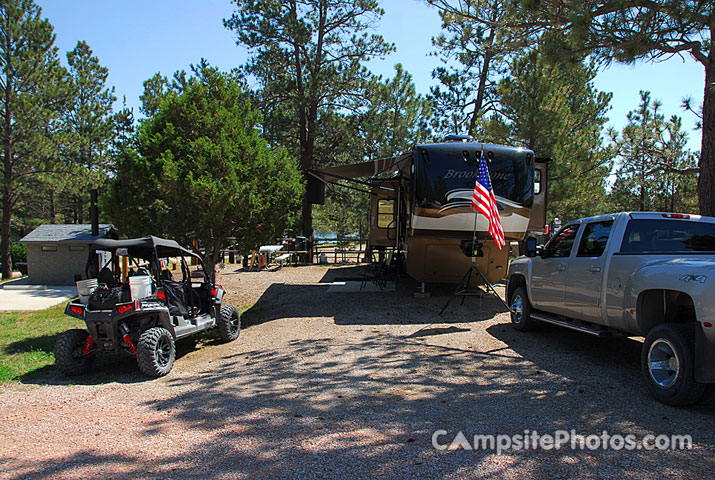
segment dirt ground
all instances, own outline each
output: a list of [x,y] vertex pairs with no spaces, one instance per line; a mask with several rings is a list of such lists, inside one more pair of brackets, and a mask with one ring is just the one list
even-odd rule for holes
[[[454,299],[443,316],[438,316],[453,287],[430,288],[430,298],[413,299],[416,283],[401,278],[395,292],[329,293],[330,282],[359,277],[358,268],[301,267],[249,273],[230,265],[221,271],[219,281],[229,292],[228,301],[240,306],[256,305],[244,315],[243,331],[237,341],[224,345],[205,335],[197,348],[192,342],[179,341],[179,356],[171,373],[162,379],[143,378],[130,358],[107,357],[98,363],[96,373],[80,378],[65,378],[50,368],[31,381],[0,387],[0,479],[71,478],[369,478],[381,476],[392,478],[715,478],[715,407],[672,408],[650,399],[639,375],[640,342],[625,338],[598,339],[547,325],[531,333],[514,332],[503,304],[494,299]],[[439,444],[447,444],[461,431],[470,442],[474,435],[517,435],[534,431],[544,434],[571,429],[581,435],[654,435],[688,434],[693,438],[693,449],[660,451],[644,450],[532,449],[507,451],[434,449],[432,439],[436,430],[444,430]]]

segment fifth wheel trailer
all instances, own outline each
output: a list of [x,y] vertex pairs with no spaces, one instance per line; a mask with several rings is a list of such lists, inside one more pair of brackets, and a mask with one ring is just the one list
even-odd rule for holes
[[548,159],[536,159],[533,151],[522,148],[475,142],[461,137],[454,141],[416,145],[406,154],[396,157],[309,171],[314,178],[309,185],[309,194],[319,199],[314,190],[339,181],[350,181],[364,186],[371,193],[368,248],[374,250],[389,250],[404,253],[406,272],[419,282],[459,283],[471,264],[471,257],[475,255],[478,268],[491,284],[506,277],[509,247],[498,249],[488,232],[488,221],[482,214],[476,214],[476,244],[472,244],[476,213],[471,203],[481,155],[485,156],[507,242],[524,240],[528,232],[543,233],[546,222],[546,184]]

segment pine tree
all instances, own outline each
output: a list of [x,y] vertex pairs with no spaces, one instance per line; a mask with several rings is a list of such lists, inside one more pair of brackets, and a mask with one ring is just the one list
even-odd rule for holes
[[441,0],[426,0],[438,8],[442,21],[443,33],[432,40],[438,55],[445,65],[433,70],[433,76],[440,84],[431,88],[431,99],[436,106],[435,129],[442,133],[462,133],[476,135],[479,121],[497,107],[496,85],[499,79],[507,71],[509,63],[515,55],[520,54],[532,46],[534,38],[528,26],[506,28],[507,24],[514,21],[515,9],[511,0],[473,0],[467,1]]
[[116,99],[113,87],[107,87],[108,69],[101,65],[86,42],[80,41],[73,50],[67,53],[71,91],[71,102],[62,116],[68,142],[65,154],[70,174],[73,179],[65,194],[70,203],[66,206],[72,213],[72,223],[83,223],[88,209],[89,191],[93,188],[100,188],[104,186],[113,167],[110,152],[114,135],[113,103]]
[[270,148],[259,134],[260,115],[255,111],[241,88],[242,81],[231,74],[222,73],[203,62],[189,75],[181,71],[174,77],[181,80],[171,89],[155,90],[154,114],[142,121],[137,132],[137,149],[128,148],[117,159],[117,175],[111,187],[108,205],[113,221],[128,235],[165,235],[187,245],[199,244],[209,274],[213,276],[217,257],[229,237],[235,237],[239,248],[251,248],[279,238],[291,221],[303,191],[294,160],[282,148]]
[[601,131],[606,122],[611,94],[597,91],[593,83],[596,73],[594,64],[577,62],[555,63],[541,53],[541,49],[531,51],[513,60],[508,73],[498,84],[499,111],[486,121],[479,134],[490,141],[512,145],[523,145],[535,151],[537,156],[553,158],[549,170],[549,216],[568,220],[597,213],[605,206],[605,181],[610,169],[613,153],[602,145]]
[[561,43],[560,55],[566,55],[574,51],[595,53],[602,62],[609,63],[614,61],[631,63],[641,60],[661,60],[687,53],[705,69],[705,83],[702,112],[702,146],[698,165],[699,169],[698,186],[700,214],[715,216],[715,47],[715,3],[711,0],[670,0],[652,1],[630,0],[600,0],[585,2],[581,0],[523,0],[519,3],[523,6],[520,24],[529,23],[536,29],[546,32],[570,33],[568,40]]
[[[375,0],[235,0],[236,12],[223,23],[236,34],[238,44],[248,47],[252,56],[243,70],[257,79],[260,85],[260,107],[266,117],[268,138],[276,139],[298,157],[300,169],[309,169],[316,165],[316,145],[322,133],[321,116],[342,109],[354,96],[358,95],[370,74],[363,65],[368,59],[389,53],[394,47],[385,43],[381,36],[367,33],[384,13]],[[304,198],[302,214],[303,230],[308,235],[312,234],[312,205]]]
[[58,109],[63,99],[62,88],[64,73],[59,63],[54,42],[53,28],[47,20],[41,19],[41,9],[30,0],[4,0],[0,5],[0,144],[2,160],[2,176],[0,180],[0,193],[2,204],[2,218],[0,222],[0,261],[2,265],[2,278],[11,277],[10,245],[13,214],[18,203],[25,195],[32,194],[30,189],[36,177],[51,169],[44,161],[54,157],[51,151],[54,147],[48,134],[53,131]]

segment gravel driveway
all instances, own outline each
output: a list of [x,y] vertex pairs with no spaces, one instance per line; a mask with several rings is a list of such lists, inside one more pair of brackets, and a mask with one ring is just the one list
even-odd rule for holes
[[[132,361],[117,356],[101,361],[96,374],[69,380],[50,370],[33,384],[13,384],[0,388],[0,478],[25,479],[48,478],[368,478],[382,476],[393,478],[715,478],[715,409],[711,406],[673,408],[651,401],[639,377],[639,342],[623,338],[597,339],[551,326],[523,335],[512,330],[503,306],[495,299],[453,301],[442,317],[437,317],[452,288],[432,289],[430,299],[413,299],[414,284],[403,280],[394,293],[327,293],[330,281],[357,276],[355,268],[328,268],[315,266],[249,273],[225,268],[218,279],[229,292],[229,301],[241,306],[259,302],[244,318],[244,328],[237,342],[222,345],[210,339],[194,348],[190,342],[180,344],[180,355],[171,374],[158,380],[141,377]],[[629,434],[637,436],[691,434],[694,448],[687,450],[510,450],[499,454],[490,450],[437,450],[431,445],[434,431],[445,430],[439,441],[448,444],[460,430],[470,442],[474,434],[512,435],[573,430],[582,435]]]

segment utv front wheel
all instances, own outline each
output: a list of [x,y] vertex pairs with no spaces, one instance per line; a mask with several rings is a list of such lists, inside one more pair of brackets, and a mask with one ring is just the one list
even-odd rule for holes
[[160,327],[154,327],[147,330],[140,335],[137,348],[137,360],[139,368],[143,373],[149,376],[158,377],[166,375],[171,371],[175,358],[175,343],[171,334],[167,329]]
[[56,368],[67,376],[75,376],[84,374],[90,371],[94,358],[93,351],[85,355],[84,348],[90,333],[86,330],[74,329],[63,332],[58,335],[54,351]]
[[220,313],[220,318],[216,320],[220,338],[227,343],[234,340],[239,336],[241,325],[240,315],[236,307],[228,305],[222,307]]

